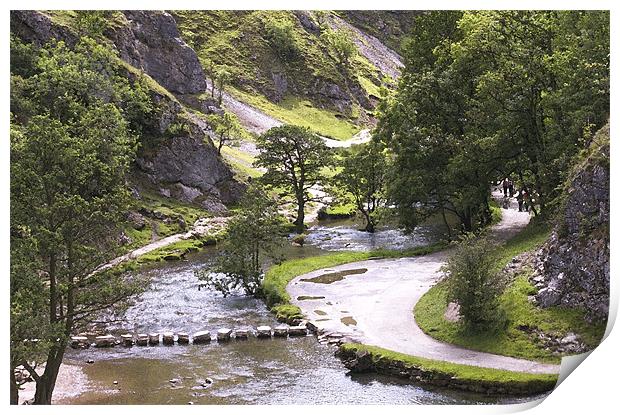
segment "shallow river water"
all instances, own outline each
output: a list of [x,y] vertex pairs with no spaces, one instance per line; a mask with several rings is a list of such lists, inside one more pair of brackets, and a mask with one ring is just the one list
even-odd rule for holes
[[[523,402],[529,399],[500,399],[442,389],[418,386],[402,380],[374,375],[349,375],[343,365],[334,355],[335,347],[318,343],[314,335],[300,338],[250,339],[219,344],[159,346],[103,349],[68,350],[64,362],[81,367],[86,379],[85,392],[70,398],[62,399],[59,403],[88,404],[273,404],[455,404]],[[215,249],[209,248],[183,261],[154,266],[145,271],[152,280],[150,288],[137,298],[124,315],[125,320],[108,327],[112,333],[130,332],[173,331],[193,332],[208,329],[213,333],[219,328],[255,327],[263,324],[274,326],[277,322],[261,301],[240,295],[224,298],[218,293],[199,287],[200,283],[193,272],[212,260],[216,254]],[[314,246],[292,250],[287,256],[316,255],[319,251]],[[208,377],[213,383],[204,385]]]

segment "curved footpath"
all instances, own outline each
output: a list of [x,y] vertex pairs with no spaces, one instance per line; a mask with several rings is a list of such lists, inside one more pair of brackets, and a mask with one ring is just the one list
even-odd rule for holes
[[[558,374],[560,365],[547,364],[471,350],[438,341],[425,334],[415,322],[413,311],[415,305],[424,293],[436,284],[441,275],[439,271],[449,254],[444,251],[420,257],[392,259],[367,260],[316,271],[294,278],[287,287],[292,303],[300,307],[310,323],[316,325],[319,336],[340,337],[345,341],[371,345],[414,356],[460,364],[535,374]],[[502,221],[491,228],[490,237],[499,244],[505,242],[526,226],[529,221],[529,215],[512,208],[502,210]],[[347,274],[343,279],[330,283],[311,282],[306,280],[329,273],[346,272],[355,269],[357,273]]]

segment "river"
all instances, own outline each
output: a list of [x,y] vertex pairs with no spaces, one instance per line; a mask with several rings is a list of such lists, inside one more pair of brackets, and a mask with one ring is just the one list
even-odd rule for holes
[[[350,375],[334,354],[336,347],[319,343],[313,335],[305,337],[242,340],[218,344],[165,346],[75,350],[68,349],[64,363],[80,367],[85,379],[82,393],[55,401],[64,404],[254,404],[461,404],[521,402],[528,399],[498,398],[417,385],[402,380],[375,375]],[[278,323],[260,300],[238,295],[223,298],[219,293],[199,287],[200,282],[195,275],[196,270],[211,262],[217,254],[216,248],[208,248],[181,261],[152,265],[143,271],[152,280],[149,288],[135,299],[123,315],[125,320],[109,326],[111,333],[165,331],[184,331],[190,333],[205,329],[256,327],[263,324],[274,326]],[[326,252],[334,238],[333,233],[341,234],[339,242],[362,249],[384,246],[391,240],[400,247],[426,243],[433,240],[429,232],[408,237],[391,233],[372,237],[345,226],[346,222],[331,222],[311,230],[309,241],[321,246],[291,247],[286,257],[301,257]]]

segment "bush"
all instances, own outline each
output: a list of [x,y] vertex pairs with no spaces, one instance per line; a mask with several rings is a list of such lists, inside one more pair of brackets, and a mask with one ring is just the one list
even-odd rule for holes
[[493,245],[486,239],[476,239],[471,235],[465,238],[448,260],[443,269],[448,278],[448,299],[459,304],[459,311],[466,329],[476,332],[483,332],[500,328],[505,322],[505,315],[500,306],[499,299],[507,284],[494,270]]
[[298,47],[295,38],[294,29],[292,23],[287,21],[274,21],[270,20],[265,23],[265,30],[267,35],[267,39],[277,54],[282,58],[292,60],[298,55]]

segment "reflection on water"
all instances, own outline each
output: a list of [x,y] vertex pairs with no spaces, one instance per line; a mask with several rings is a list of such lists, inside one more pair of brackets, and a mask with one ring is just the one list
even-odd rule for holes
[[[312,336],[298,338],[233,341],[224,344],[190,345],[74,350],[67,350],[66,363],[79,365],[89,379],[88,392],[58,403],[91,404],[268,404],[362,404],[367,403],[414,404],[486,403],[500,402],[496,398],[419,386],[406,381],[375,375],[348,375],[342,364],[334,355],[335,347],[321,344]],[[186,261],[158,264],[144,271],[152,280],[150,288],[138,297],[122,316],[126,319],[109,327],[113,331],[151,332],[156,331],[183,331],[191,333],[205,329],[256,327],[264,324],[274,326],[277,322],[261,301],[240,295],[226,297],[207,289],[199,289],[199,282],[193,271],[212,261],[217,252],[213,247],[192,255]],[[286,256],[315,255],[320,252],[316,247],[293,248]],[[213,384],[205,385],[205,378],[213,378]],[[85,364],[90,359],[94,360],[94,364]],[[355,231],[348,230],[348,235],[354,235]]]
[[324,220],[310,228],[305,242],[309,245],[325,250],[332,251],[336,250],[367,251],[383,248],[388,249],[408,249],[423,246],[437,242],[445,230],[440,223],[428,223],[418,227],[412,234],[406,235],[400,229],[385,228],[379,228],[372,234],[359,229],[361,225],[352,220]]

